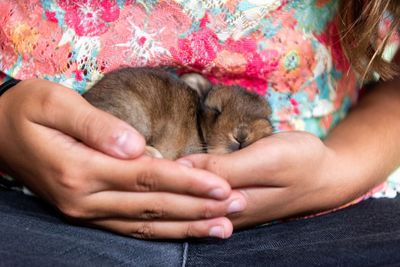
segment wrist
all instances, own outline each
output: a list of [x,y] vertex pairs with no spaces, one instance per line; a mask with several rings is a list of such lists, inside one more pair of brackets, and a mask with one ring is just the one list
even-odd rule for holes
[[330,142],[325,142],[328,151],[327,156],[328,155],[322,168],[324,171],[322,175],[327,190],[327,194],[331,196],[335,206],[340,206],[350,202],[365,194],[383,181],[384,180],[378,177],[372,177],[376,174],[370,170],[368,163],[372,159],[367,159],[359,155],[347,144],[340,142],[328,143]]

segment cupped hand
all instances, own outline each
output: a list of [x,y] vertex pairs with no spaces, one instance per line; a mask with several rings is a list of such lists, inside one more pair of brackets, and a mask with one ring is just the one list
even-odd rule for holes
[[276,219],[319,212],[340,206],[357,197],[356,186],[354,182],[350,182],[339,166],[343,166],[336,152],[327,146],[318,138],[306,132],[283,132],[260,140],[246,148],[230,154],[222,155],[201,154],[188,156],[182,159],[191,161],[195,167],[205,169],[225,178],[236,192],[243,194],[247,202],[247,206],[244,211],[229,216],[235,227],[245,227],[265,223]]
[[43,80],[34,79],[21,82],[0,97],[0,165],[6,172],[17,177],[35,193],[55,206],[68,218],[81,223],[103,228],[126,235],[142,238],[177,238],[213,236],[226,238],[232,234],[232,225],[225,215],[244,209],[246,204],[244,198],[237,192],[232,193],[229,185],[225,180],[210,172],[193,168],[189,165],[160,159],[151,158],[143,155],[145,142],[141,135],[127,124],[110,115],[91,106],[77,93],[63,86]]

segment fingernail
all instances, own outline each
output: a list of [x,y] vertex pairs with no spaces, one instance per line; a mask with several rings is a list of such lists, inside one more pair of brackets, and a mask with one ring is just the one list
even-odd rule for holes
[[212,237],[224,238],[224,227],[222,226],[214,226],[210,228],[209,232],[209,236]]
[[236,199],[232,201],[228,207],[228,210],[227,210],[229,214],[242,211],[245,209],[245,203],[239,199]]
[[135,153],[137,148],[136,136],[132,133],[129,131],[124,131],[118,138],[116,144],[117,142],[117,152],[123,156],[129,156]]
[[225,194],[224,190],[221,188],[218,188],[214,189],[209,192],[209,196],[213,198],[220,199],[224,198]]
[[181,159],[177,160],[177,163],[190,168],[193,168],[193,164],[192,161],[185,159]]

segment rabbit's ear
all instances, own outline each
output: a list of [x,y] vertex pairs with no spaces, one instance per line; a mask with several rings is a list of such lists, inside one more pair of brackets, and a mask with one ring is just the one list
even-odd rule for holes
[[205,78],[201,75],[197,73],[188,73],[181,76],[180,79],[183,81],[192,89],[198,94],[201,99],[204,99],[212,87],[212,84]]

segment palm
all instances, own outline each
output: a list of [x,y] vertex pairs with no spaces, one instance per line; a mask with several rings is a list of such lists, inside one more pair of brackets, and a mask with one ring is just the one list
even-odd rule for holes
[[328,201],[322,201],[326,187],[323,181],[325,177],[322,171],[325,167],[325,163],[332,159],[334,154],[320,139],[306,132],[287,132],[276,134],[258,141],[249,147],[234,153],[222,156],[210,155],[196,155],[188,157],[195,162],[195,166],[212,171],[225,178],[235,190],[240,191],[247,199],[247,207],[245,211],[229,216],[236,227],[250,226],[285,217],[331,208],[333,204]]

